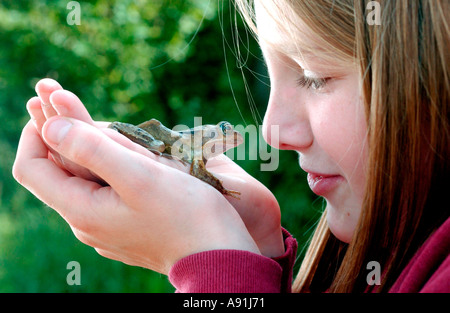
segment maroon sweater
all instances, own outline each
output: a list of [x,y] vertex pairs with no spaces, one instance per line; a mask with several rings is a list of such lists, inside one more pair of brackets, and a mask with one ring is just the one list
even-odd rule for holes
[[[170,271],[169,279],[179,292],[186,292],[199,293],[203,292],[220,293],[228,292],[239,293],[268,293],[291,292],[293,266],[296,258],[297,242],[287,231],[283,231],[286,250],[284,255],[272,259],[246,251],[230,250],[219,250],[203,252],[186,257],[177,262]],[[434,232],[415,254],[392,287],[390,292],[450,292],[450,217],[438,230]]]

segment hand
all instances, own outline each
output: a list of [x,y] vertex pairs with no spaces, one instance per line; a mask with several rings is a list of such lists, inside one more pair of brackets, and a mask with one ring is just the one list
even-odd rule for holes
[[249,232],[256,243],[262,255],[269,257],[279,257],[285,252],[281,229],[281,217],[279,205],[274,195],[261,183],[251,176],[235,163],[223,154],[213,159],[209,160],[206,167],[211,172],[222,181],[226,189],[241,191],[240,200],[228,196],[227,199],[233,206],[239,214],[244,222]]
[[28,123],[24,129],[13,171],[16,179],[39,198],[57,211],[69,224],[79,240],[95,248],[99,254],[125,263],[145,267],[166,274],[176,261],[188,255],[203,251],[219,249],[236,249],[260,253],[235,210],[215,189],[191,176],[156,162],[149,158],[132,151],[113,141],[96,128],[80,121],[66,118],[52,117],[45,124],[42,132],[47,144],[61,155],[89,169],[107,182],[109,186],[102,186],[97,183],[71,175],[47,158],[48,150],[32,123]]
[[[257,244],[262,254],[269,257],[276,257],[284,253],[284,244],[282,238],[280,222],[281,218],[279,206],[274,196],[267,188],[224,155],[207,161],[207,169],[223,181],[226,188],[241,191],[241,200],[227,197],[229,201],[235,208],[240,215],[250,233]],[[181,166],[180,162],[172,161],[165,158],[157,157],[152,153],[115,132],[107,128],[108,123],[94,122],[80,100],[73,94],[64,90],[56,81],[49,79],[43,79],[35,86],[39,98],[32,98],[27,105],[28,110],[35,123],[38,133],[42,134],[42,127],[47,119],[53,116],[59,115],[73,118],[83,121],[88,124],[97,127],[112,139],[131,150],[135,151],[169,166],[188,172],[188,168]],[[89,170],[51,150],[54,161],[62,168],[77,176],[102,183],[102,180]]]
[[[278,206],[271,193],[227,158],[209,161],[210,169],[225,181],[225,186],[249,193],[235,204],[242,219],[236,213],[232,206],[213,188],[188,175],[167,166],[180,167],[179,163],[157,157],[112,130],[104,128],[107,124],[93,122],[83,105],[75,95],[63,90],[54,82],[55,90],[48,92],[50,84],[44,81],[37,89],[41,99],[34,98],[29,101],[27,106],[35,126],[30,123],[24,129],[14,167],[14,175],[18,181],[33,192],[36,196],[59,212],[70,224],[76,236],[82,241],[96,248],[101,255],[130,264],[147,267],[165,273],[176,260],[193,253],[214,249],[240,249],[259,253],[255,240],[261,249],[274,254],[269,256],[277,256],[283,253]],[[50,128],[64,120],[71,123],[70,129],[60,142],[52,141]],[[41,100],[47,100],[52,106],[41,109]],[[58,118],[57,113],[83,120]],[[167,195],[171,190],[183,190],[183,193]],[[263,201],[254,191],[272,201]],[[106,181],[110,186],[102,186],[98,181]],[[242,218],[251,233],[252,239],[243,224]],[[161,235],[166,244],[161,246]],[[159,177],[156,184],[152,177]],[[53,157],[49,159],[49,152]]]

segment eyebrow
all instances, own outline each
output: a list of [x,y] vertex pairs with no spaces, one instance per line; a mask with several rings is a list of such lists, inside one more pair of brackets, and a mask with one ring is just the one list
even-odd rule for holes
[[[324,53],[325,50],[317,46],[313,46],[309,44],[300,45],[296,45],[291,43],[286,43],[281,40],[279,42],[258,38],[260,45],[268,47],[290,58],[295,59],[303,58],[306,59],[313,59],[317,58],[317,54]],[[304,47],[309,47],[306,49],[301,49],[302,45]]]
[[[315,74],[319,73],[323,74],[330,75],[341,72],[347,68],[341,65],[332,63],[323,59],[318,56],[323,50],[322,48],[318,48],[314,51],[313,49],[305,51],[299,51],[299,49],[292,49],[292,45],[284,45],[284,47],[277,45],[273,42],[264,41],[267,43],[263,45],[269,48],[262,49],[263,53],[262,54],[264,62],[267,64],[267,58],[266,53],[268,52],[270,54],[272,50],[276,53],[280,53],[280,57],[285,57],[289,59],[298,64],[302,69],[309,71]],[[300,66],[299,62],[304,64]],[[306,65],[306,68],[303,68],[303,65]],[[289,46],[291,47],[289,50]]]
[[[295,61],[303,59],[303,61],[313,61],[318,58],[316,53],[307,50],[303,51],[299,48],[295,48],[291,45],[285,45],[267,41],[265,40],[263,45],[260,44],[263,51],[263,57],[266,62],[267,60],[264,51],[265,50],[270,53],[272,51],[279,53],[284,56]],[[318,53],[321,49],[317,48]],[[265,49],[262,47],[266,47]]]

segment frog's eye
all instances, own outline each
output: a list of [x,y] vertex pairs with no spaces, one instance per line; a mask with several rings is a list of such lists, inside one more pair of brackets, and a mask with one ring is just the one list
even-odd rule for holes
[[225,134],[226,134],[232,131],[233,128],[232,127],[230,123],[226,122],[222,122],[221,124],[220,122],[220,127],[224,135]]

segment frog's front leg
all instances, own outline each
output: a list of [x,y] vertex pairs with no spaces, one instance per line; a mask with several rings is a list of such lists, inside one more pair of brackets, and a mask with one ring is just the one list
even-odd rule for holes
[[215,188],[224,195],[228,195],[239,200],[241,199],[237,196],[241,195],[241,193],[237,191],[229,190],[224,187],[221,181],[208,171],[207,170],[203,161],[194,159],[191,164],[191,172],[190,170],[191,175],[196,177],[201,180],[209,184]]
[[107,127],[115,130],[129,139],[134,142],[146,148],[150,151],[156,154],[161,155],[165,150],[165,144],[161,141],[156,139],[146,131],[134,125],[126,123],[117,122],[113,122]]

